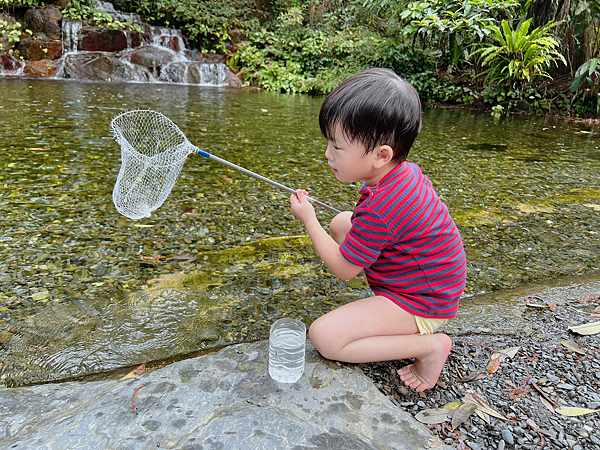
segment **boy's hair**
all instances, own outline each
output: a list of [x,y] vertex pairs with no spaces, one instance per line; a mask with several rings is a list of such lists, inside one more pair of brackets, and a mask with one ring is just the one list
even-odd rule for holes
[[421,105],[418,94],[412,85],[388,69],[374,68],[355,75],[345,80],[327,96],[321,107],[319,121],[322,134],[328,141],[334,141],[336,125],[340,126],[342,131],[351,142],[357,141],[365,147],[365,154],[371,152],[380,145],[389,145],[394,151],[392,162],[400,163],[406,160],[410,149],[421,129]]

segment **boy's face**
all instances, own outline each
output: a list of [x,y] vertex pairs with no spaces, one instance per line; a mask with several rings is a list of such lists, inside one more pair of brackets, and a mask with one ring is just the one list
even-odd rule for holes
[[339,181],[344,182],[352,182],[364,180],[367,185],[372,185],[370,182],[375,175],[373,169],[374,156],[375,152],[371,152],[365,155],[365,146],[357,142],[350,142],[348,138],[343,132],[338,124],[335,128],[335,139],[329,142],[325,155],[328,160],[329,165]]

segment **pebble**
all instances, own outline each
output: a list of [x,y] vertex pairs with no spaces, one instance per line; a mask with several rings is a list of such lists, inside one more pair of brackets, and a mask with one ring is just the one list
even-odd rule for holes
[[556,384],[560,382],[560,379],[554,375],[550,373],[547,373],[546,376],[552,383]]
[[579,437],[584,438],[584,439],[589,437],[589,433],[584,429],[580,428],[581,429],[577,429],[577,433]]
[[497,450],[504,450],[505,448],[506,443],[505,440],[500,440],[497,445]]
[[505,429],[502,430],[502,437],[503,441],[510,445],[513,445],[514,443],[514,438],[512,434],[509,430],[505,428]]
[[478,444],[473,442],[467,441],[466,443],[468,447],[469,447],[473,450],[481,450],[481,446]]

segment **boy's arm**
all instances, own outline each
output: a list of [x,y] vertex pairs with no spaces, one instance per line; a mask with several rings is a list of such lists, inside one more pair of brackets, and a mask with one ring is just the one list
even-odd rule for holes
[[293,214],[304,224],[315,248],[320,257],[330,270],[339,278],[343,280],[347,280],[355,277],[364,269],[359,266],[351,263],[344,258],[340,251],[339,245],[325,230],[321,225],[316,216],[313,207],[305,197],[306,193],[298,190],[298,194],[293,194],[290,199]]

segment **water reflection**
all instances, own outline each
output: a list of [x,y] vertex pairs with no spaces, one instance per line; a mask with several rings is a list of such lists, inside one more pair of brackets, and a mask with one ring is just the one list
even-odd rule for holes
[[[324,161],[325,144],[319,133],[317,119],[321,99],[234,89],[171,85],[88,83],[56,80],[0,80],[0,206],[1,210],[0,261],[0,383],[17,384],[100,371],[217,345],[267,337],[269,323],[284,315],[294,315],[308,322],[332,307],[367,294],[363,277],[345,284],[332,277],[323,267],[297,221],[290,215],[286,193],[198,156],[190,156],[170,198],[151,218],[134,223],[115,213],[110,196],[120,163],[119,149],[107,130],[111,118],[124,110],[153,108],[169,116],[197,146],[288,186],[310,188],[312,195],[337,208],[351,208],[357,197],[357,185],[342,185],[333,177]],[[515,116],[500,119],[457,110],[425,110],[424,126],[411,157],[431,179],[461,229],[469,263],[468,296],[559,276],[592,273],[600,268],[598,232],[600,204],[598,130],[567,122]],[[178,282],[159,278],[182,274]],[[324,221],[331,216],[321,210]]]

